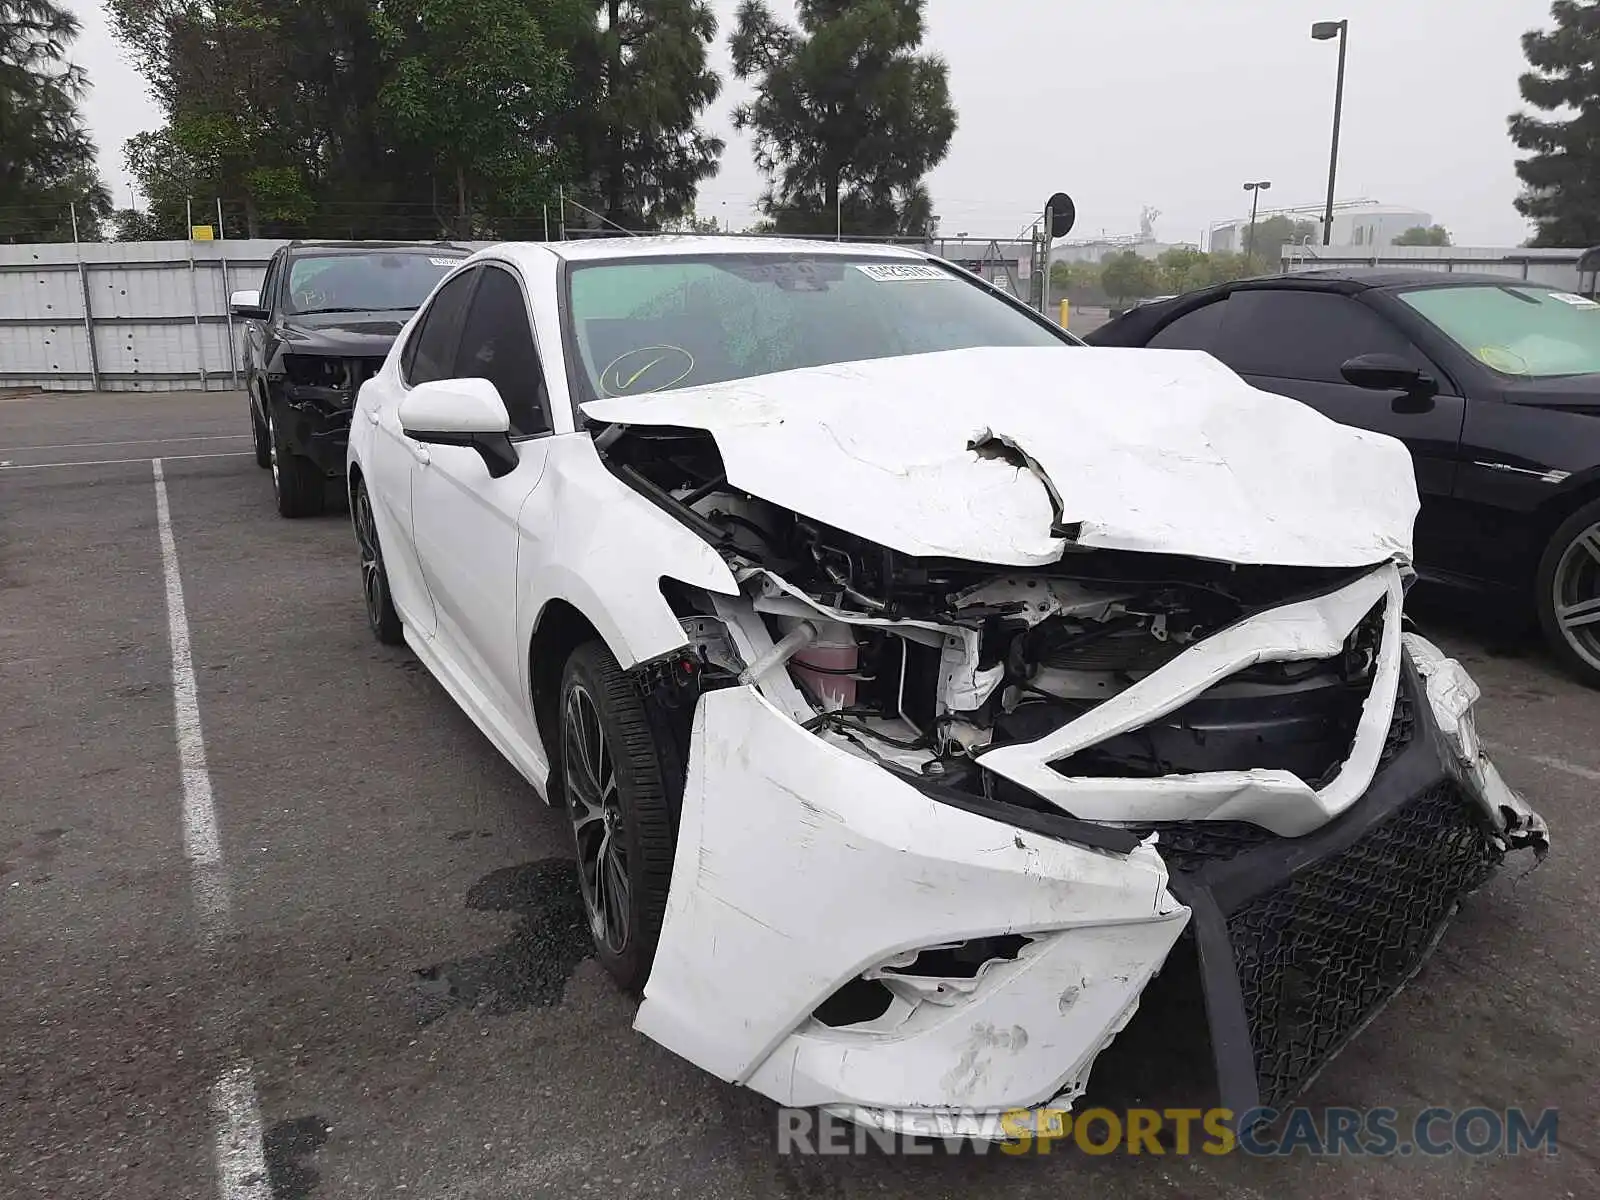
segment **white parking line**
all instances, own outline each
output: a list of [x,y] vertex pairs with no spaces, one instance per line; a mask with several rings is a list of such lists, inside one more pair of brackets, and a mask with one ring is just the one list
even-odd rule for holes
[[199,435],[101,441],[25,446],[0,447],[0,454],[66,449],[131,445],[154,445],[158,444],[218,440],[244,440],[250,438],[251,434],[231,434],[227,435]]
[[[231,903],[206,756],[182,583],[161,458],[151,459],[168,615],[175,728],[183,791],[182,816],[184,850],[190,864],[192,889],[207,952],[212,954],[232,930]],[[212,1087],[211,1099],[214,1121],[214,1150],[221,1200],[271,1200],[261,1135],[261,1121],[251,1065],[230,1045],[227,1051],[235,1059]]]
[[174,455],[166,455],[160,460],[153,460],[145,457],[117,459],[87,460],[56,463],[28,464],[14,464],[9,461],[0,461],[0,470],[26,470],[140,463],[151,461],[167,461],[229,457],[250,456],[254,451],[237,451]]

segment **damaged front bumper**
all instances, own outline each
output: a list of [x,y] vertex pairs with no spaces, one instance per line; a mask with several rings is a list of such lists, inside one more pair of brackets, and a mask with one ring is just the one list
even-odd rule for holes
[[[785,1105],[830,1107],[868,1125],[932,1134],[952,1111],[997,1138],[1003,1112],[1069,1104],[1083,1091],[1096,1058],[1125,1025],[1181,935],[1195,940],[1222,1105],[1237,1113],[1290,1101],[1417,971],[1461,899],[1483,883],[1511,848],[1546,849],[1545,825],[1502,780],[1481,751],[1471,719],[1476,690],[1461,667],[1424,640],[1401,632],[1399,574],[1389,566],[1328,597],[1263,613],[1197,644],[1126,691],[1038,742],[997,748],[977,761],[1059,807],[1059,816],[924,786],[802,726],[754,680],[705,693],[695,712],[675,865],[659,947],[635,1027],[721,1078],[751,1087]],[[1320,790],[1280,771],[1221,772],[1137,779],[1074,780],[1048,768],[1079,747],[1161,718],[1245,663],[1330,654],[1375,602],[1385,605],[1384,634],[1372,688],[1346,762]]]

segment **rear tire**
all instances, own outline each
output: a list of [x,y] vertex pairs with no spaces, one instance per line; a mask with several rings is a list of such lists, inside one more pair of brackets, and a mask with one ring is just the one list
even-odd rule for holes
[[269,462],[277,507],[281,516],[292,519],[316,516],[324,510],[326,497],[326,480],[314,463],[290,450],[268,409],[268,429],[270,452]]
[[660,753],[639,695],[602,641],[591,641],[577,648],[567,662],[560,691],[558,776],[565,810],[573,823],[580,879],[580,892],[599,961],[625,991],[638,995],[648,980],[664,916],[674,854],[673,824]]
[[404,626],[393,603],[370,499],[363,482],[358,479],[353,486],[351,496],[351,514],[361,558],[362,587],[369,628],[378,642],[387,645],[404,644]]
[[1600,689],[1600,499],[1586,504],[1561,524],[1552,536],[1541,559],[1536,582],[1537,611],[1545,639],[1562,666],[1580,682]]

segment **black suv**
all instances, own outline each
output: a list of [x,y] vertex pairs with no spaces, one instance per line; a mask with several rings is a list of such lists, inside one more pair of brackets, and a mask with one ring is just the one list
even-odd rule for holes
[[1600,303],[1589,297],[1515,278],[1421,270],[1322,270],[1236,282],[1136,308],[1087,335],[1093,345],[1207,350],[1257,387],[1292,397],[1340,422],[1395,436],[1411,448],[1421,505],[1414,535],[1417,569],[1427,579],[1529,599],[1553,650],[1578,678],[1600,688]]
[[230,297],[230,310],[245,321],[246,380],[257,464],[271,470],[278,511],[285,517],[314,516],[324,508],[328,479],[343,476],[350,419],[358,388],[380,368],[398,332],[440,279],[472,252],[450,244],[358,242],[291,242],[271,258],[260,292],[238,291]]

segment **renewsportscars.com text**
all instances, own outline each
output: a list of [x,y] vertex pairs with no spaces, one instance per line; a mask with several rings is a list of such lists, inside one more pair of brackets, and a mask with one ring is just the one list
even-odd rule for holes
[[1001,1114],[952,1112],[929,1114],[930,1132],[914,1136],[872,1128],[825,1110],[782,1108],[778,1112],[777,1147],[779,1154],[834,1156],[861,1154],[928,1155],[939,1153],[985,1154],[991,1151],[1007,1155],[1067,1153],[1167,1156],[1244,1154],[1256,1157],[1323,1156],[1372,1157],[1428,1157],[1538,1154],[1554,1158],[1558,1152],[1559,1110],[1474,1107],[1459,1110],[1434,1106],[1406,1113],[1387,1107],[1361,1109],[1340,1107],[1249,1110],[1238,1118],[1228,1109],[1090,1109],[1077,1113],[1063,1109],[1015,1110]]

